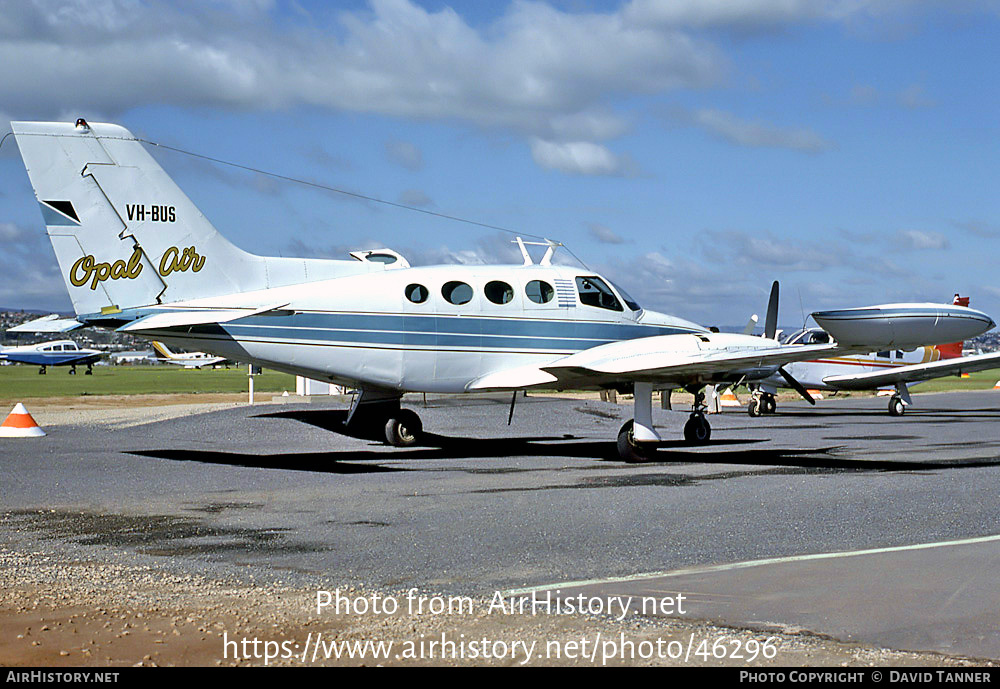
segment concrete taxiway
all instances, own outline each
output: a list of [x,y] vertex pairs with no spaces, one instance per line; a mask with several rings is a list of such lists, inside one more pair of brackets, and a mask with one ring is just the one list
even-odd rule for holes
[[[782,625],[886,647],[1000,658],[1000,593],[990,577],[1000,559],[1000,487],[1000,393],[923,394],[902,419],[887,416],[883,399],[826,400],[816,411],[801,403],[783,403],[777,416],[753,419],[738,410],[712,416],[713,444],[701,448],[670,440],[650,463],[631,465],[617,461],[613,439],[631,409],[597,401],[530,397],[518,402],[513,426],[506,426],[509,398],[435,399],[425,408],[414,400],[429,435],[427,447],[400,450],[338,432],[344,409],[315,404],[241,407],[124,428],[97,425],[49,427],[47,438],[0,443],[3,479],[0,541],[19,549],[58,547],[70,557],[98,559],[107,552],[149,559],[178,572],[231,572],[306,581],[318,576],[373,587],[410,587],[483,596],[498,590],[558,588],[567,595],[580,589],[599,595],[689,593],[689,617],[735,625]],[[655,411],[664,437],[679,437],[686,413]]]

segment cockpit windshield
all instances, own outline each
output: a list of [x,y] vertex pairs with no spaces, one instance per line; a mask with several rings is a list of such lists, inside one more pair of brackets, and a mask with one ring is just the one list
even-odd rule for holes
[[640,311],[643,309],[628,292],[616,283],[612,282],[612,284],[626,304],[632,311]]

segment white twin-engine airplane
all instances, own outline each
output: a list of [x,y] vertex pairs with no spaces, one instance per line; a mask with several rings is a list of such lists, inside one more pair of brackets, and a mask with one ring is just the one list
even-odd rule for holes
[[634,391],[634,419],[623,426],[617,440],[621,457],[631,461],[648,457],[661,439],[652,422],[653,389],[683,388],[694,393],[696,402],[683,431],[689,442],[707,442],[711,432],[704,414],[704,386],[719,382],[766,378],[791,362],[830,355],[951,342],[975,336],[995,326],[987,314],[957,305],[901,304],[812,314],[839,343],[787,347],[774,339],[777,299],[768,310],[767,337],[718,333],[683,319],[643,309],[610,281],[588,270],[551,264],[552,245],[538,265],[525,253],[524,265],[409,267],[394,251],[356,252],[350,261],[255,256],[236,247],[217,232],[129,131],[116,124],[11,123],[80,324],[103,326],[253,364],[359,389],[346,424],[378,423],[389,443],[402,447],[420,442],[421,423],[414,411],[399,408],[403,392],[465,393],[533,389],[613,389]]
[[[813,359],[788,364],[785,369],[803,388],[828,391],[853,391],[895,388],[888,405],[889,415],[900,417],[912,402],[908,387],[935,378],[991,369],[1000,366],[1000,352],[962,356],[962,341],[934,346],[923,346],[907,350],[901,348],[839,357],[821,356]],[[774,395],[779,387],[790,387],[778,373],[756,383],[756,389],[748,404],[748,413],[752,416],[774,413],[777,405]],[[783,343],[789,345],[823,344],[831,341],[830,335],[820,328],[804,328],[782,338]],[[968,306],[969,298],[956,295],[952,305]],[[804,396],[811,404],[815,404],[813,397],[807,391]]]

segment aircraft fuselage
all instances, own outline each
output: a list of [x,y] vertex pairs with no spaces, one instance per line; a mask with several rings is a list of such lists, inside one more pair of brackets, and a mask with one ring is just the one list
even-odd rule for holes
[[[561,266],[468,266],[456,265],[395,269],[237,295],[225,298],[227,304],[289,303],[280,315],[259,315],[220,325],[194,326],[182,338],[174,331],[153,332],[156,338],[167,342],[338,384],[426,392],[463,392],[470,381],[490,373],[527,365],[539,365],[601,344],[655,335],[708,332],[705,328],[672,316],[630,307],[623,293],[592,271]],[[176,307],[198,306],[200,302],[187,302]]]

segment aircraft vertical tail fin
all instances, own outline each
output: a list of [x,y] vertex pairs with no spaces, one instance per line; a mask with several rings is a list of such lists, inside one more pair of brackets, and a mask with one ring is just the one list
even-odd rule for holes
[[12,127],[76,313],[85,316],[128,308],[257,290],[372,270],[378,264],[350,261],[262,257],[241,250],[223,237],[148,153],[141,142],[123,127],[111,124],[89,124],[81,119],[73,123],[11,122]]
[[[935,347],[940,354],[940,359],[946,359],[959,358],[962,356],[963,342],[952,343],[939,345]],[[970,297],[962,297],[958,294],[955,294],[952,304],[956,305],[968,307],[970,302]]]
[[154,349],[155,358],[162,360],[171,360],[175,355],[164,343],[157,341],[152,341],[152,345]]

